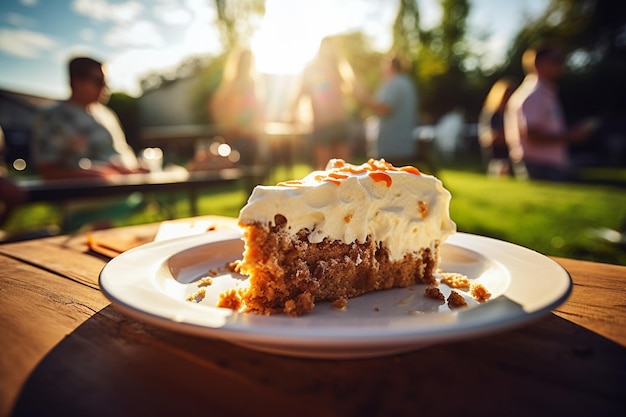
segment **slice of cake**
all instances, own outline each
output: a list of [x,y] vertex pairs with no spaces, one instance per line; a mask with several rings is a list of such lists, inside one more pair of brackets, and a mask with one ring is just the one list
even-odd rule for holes
[[220,306],[263,314],[284,313],[292,317],[311,311],[317,301],[329,301],[339,308],[345,306],[347,299],[373,291],[406,286],[418,283],[432,284],[436,282],[433,274],[437,267],[439,247],[456,228],[449,215],[450,194],[436,177],[422,174],[414,167],[395,167],[383,160],[371,160],[362,165],[353,165],[337,159],[330,161],[325,171],[315,171],[301,180],[283,182],[273,186],[257,186],[240,212],[239,223],[243,229],[244,249],[243,258],[236,268],[249,278],[243,287],[222,294]]

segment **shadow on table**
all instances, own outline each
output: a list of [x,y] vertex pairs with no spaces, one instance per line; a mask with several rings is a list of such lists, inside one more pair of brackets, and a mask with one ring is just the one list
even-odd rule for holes
[[402,355],[370,359],[336,361],[303,359],[270,355],[238,347],[225,342],[179,334],[138,322],[108,306],[83,324],[56,346],[41,362],[29,377],[15,405],[13,416],[52,415],[84,415],[95,416],[126,415],[225,415],[293,415],[354,416],[453,415],[476,416],[492,415],[527,416],[538,411],[550,416],[622,416],[626,407],[626,348],[584,328],[552,314],[523,328],[480,338],[433,346]]

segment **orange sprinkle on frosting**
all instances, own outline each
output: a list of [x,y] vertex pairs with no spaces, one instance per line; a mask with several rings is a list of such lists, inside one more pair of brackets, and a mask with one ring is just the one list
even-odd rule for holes
[[[375,182],[384,182],[387,187],[390,187],[392,183],[392,178],[387,172],[403,172],[415,175],[421,175],[421,172],[415,167],[411,166],[395,167],[390,163],[382,159],[377,160],[372,158],[365,163],[360,165],[354,165],[347,163],[341,159],[332,159],[329,163],[326,171],[321,174],[315,175],[314,180],[320,182],[329,182],[339,186],[342,181],[352,176],[366,174],[372,178]],[[278,184],[279,186],[296,187],[304,186],[304,182],[297,180],[285,181]]]
[[417,175],[421,175],[421,172],[416,167],[410,166],[405,166],[398,168],[402,171],[411,173]]
[[418,212],[419,212],[422,219],[424,219],[428,214],[428,209],[427,204],[423,201],[419,200],[421,201],[418,201]]
[[338,186],[341,184],[341,181],[337,179],[327,177],[322,179],[323,182],[327,182],[332,183]]
[[368,175],[376,182],[385,182],[386,186],[386,187],[390,187],[392,183],[392,179],[387,173],[383,172],[369,172]]
[[279,186],[284,186],[289,187],[289,186],[293,187],[304,186],[303,182],[299,180],[290,180],[288,181],[280,182],[276,185]]

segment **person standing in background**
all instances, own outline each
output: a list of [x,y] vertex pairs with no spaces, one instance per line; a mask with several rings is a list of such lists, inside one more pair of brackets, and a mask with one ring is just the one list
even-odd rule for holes
[[259,84],[255,74],[254,56],[250,49],[244,48],[235,48],[229,55],[225,65],[220,84],[212,95],[209,104],[209,111],[212,121],[216,124],[227,143],[240,153],[241,158],[239,162],[243,165],[252,165],[256,162],[257,151],[259,147],[259,138],[263,129],[264,117],[264,108]]
[[510,173],[510,168],[509,153],[505,138],[504,127],[504,114],[507,102],[515,89],[515,84],[510,78],[503,78],[495,82],[487,96],[479,116],[478,127],[478,135],[482,156],[488,175],[497,176],[508,176]]
[[413,134],[417,124],[417,93],[414,85],[404,70],[400,57],[395,56],[384,61],[382,69],[384,80],[374,98],[360,87],[356,92],[357,98],[364,106],[372,110],[379,119],[378,128],[378,134],[375,157],[384,159],[395,164],[414,162],[416,155],[416,144]]
[[292,107],[292,114],[296,114],[299,103],[302,97],[307,96],[310,100],[313,118],[313,130],[312,134],[313,148],[313,162],[315,169],[324,169],[328,161],[333,158],[349,160],[350,156],[350,114],[346,99],[352,93],[354,86],[354,75],[351,67],[347,61],[338,55],[333,38],[327,37],[321,41],[319,49],[314,59],[308,64],[303,73],[301,82]]
[[571,128],[567,127],[558,95],[556,83],[562,75],[564,62],[561,50],[553,45],[546,45],[536,48],[531,48],[524,53],[522,62],[526,75],[522,83],[511,96],[505,111],[505,136],[515,173],[518,178],[525,178],[554,181],[564,181],[576,179],[569,161],[568,150],[570,145],[582,142],[597,128],[597,121],[593,120],[586,121]]
[[88,57],[79,57],[71,60],[68,67],[71,92],[69,99],[43,111],[36,119],[33,128],[33,149],[34,157],[40,176],[45,179],[58,179],[88,177],[105,178],[112,175],[146,172],[140,165],[132,149],[129,145],[115,113],[103,104],[108,100],[108,92],[102,63]]

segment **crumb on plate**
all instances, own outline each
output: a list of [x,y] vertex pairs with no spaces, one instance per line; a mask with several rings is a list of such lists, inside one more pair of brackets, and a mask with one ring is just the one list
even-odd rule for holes
[[441,273],[441,283],[442,283],[452,288],[470,288],[470,281],[468,277],[462,274],[458,273]]
[[187,297],[187,301],[199,303],[200,302],[205,298],[206,294],[206,288],[202,288],[197,291],[191,294]]
[[455,308],[468,306],[466,301],[462,295],[455,291],[451,291],[451,292],[447,300],[448,306],[451,308]]
[[479,302],[483,302],[488,300],[491,296],[491,294],[483,285],[479,284],[475,284],[471,286],[471,290],[470,292],[473,297]]
[[445,301],[445,297],[443,293],[436,287],[435,287],[430,286],[425,289],[424,294],[425,297],[438,300],[443,302]]

